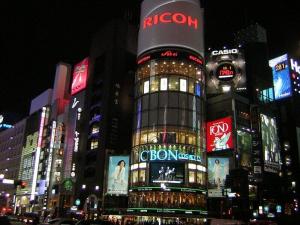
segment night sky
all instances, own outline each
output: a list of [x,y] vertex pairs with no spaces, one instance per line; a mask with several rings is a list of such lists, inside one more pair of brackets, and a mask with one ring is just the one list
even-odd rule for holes
[[[16,113],[20,119],[28,114],[31,100],[46,89],[51,88],[53,84],[56,64],[62,60],[73,65],[88,55],[92,35],[107,21],[115,17],[123,18],[128,10],[133,8],[133,18],[138,18],[139,0],[128,0],[118,1],[114,1],[94,0],[79,1],[69,0],[53,0],[51,1],[8,1],[1,5],[0,58],[1,73],[0,90],[0,114],[9,112]],[[207,0],[203,3],[205,7],[205,41],[206,47],[230,43],[233,39],[233,32],[246,26],[257,22],[267,29],[270,58],[275,57],[288,51],[295,55],[300,57],[300,7],[288,1],[274,2],[273,6],[259,6],[260,1],[241,1],[237,3],[233,1]]]

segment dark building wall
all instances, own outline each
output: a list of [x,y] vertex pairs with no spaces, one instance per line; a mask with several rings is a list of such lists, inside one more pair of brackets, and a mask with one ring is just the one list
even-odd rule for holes
[[[106,171],[108,167],[108,158],[109,154],[129,154],[131,146],[132,108],[134,75],[135,67],[136,37],[137,33],[134,27],[121,20],[115,20],[106,24],[95,36],[92,43],[90,53],[90,63],[89,76],[86,99],[86,110],[82,127],[86,136],[83,141],[83,147],[80,151],[79,162],[80,167],[77,188],[79,197],[86,199],[86,193],[92,193],[101,198],[105,191],[106,177]],[[80,192],[82,184],[86,184],[88,190],[84,192]],[[95,127],[99,128],[99,133],[93,136],[92,131]],[[91,143],[98,143],[98,147],[91,149]],[[99,186],[100,190],[96,191],[94,186]],[[99,116],[99,120],[95,119]],[[102,200],[100,199],[100,206]]]

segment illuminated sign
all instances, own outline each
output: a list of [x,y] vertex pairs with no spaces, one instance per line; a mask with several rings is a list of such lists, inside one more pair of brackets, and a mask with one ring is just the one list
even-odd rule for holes
[[13,128],[13,125],[7,124],[2,124],[4,123],[0,124],[0,128],[5,128],[6,129]]
[[292,90],[290,77],[290,73],[288,63],[288,55],[286,54],[279,57],[273,59],[269,61],[269,66],[272,68],[273,80],[275,100],[284,98],[289,97],[292,95]]
[[260,114],[261,124],[262,145],[263,149],[264,157],[264,170],[268,172],[272,172],[276,173],[280,170],[281,166],[281,161],[279,144],[278,139],[277,129],[276,122],[275,118],[272,118],[263,114]]
[[107,194],[118,195],[127,195],[128,191],[128,187],[129,169],[129,156],[110,156],[109,159],[109,165],[107,177]]
[[160,23],[166,24],[170,23],[174,23],[184,25],[186,25],[195,29],[199,28],[198,27],[198,19],[196,18],[192,18],[192,16],[186,15],[182,13],[176,12],[178,13],[164,12],[163,13],[145,18],[143,22],[143,29],[146,29],[147,27],[151,27]]
[[79,144],[79,132],[75,131],[74,144],[74,152],[78,152]]
[[73,110],[79,102],[76,98],[76,96],[73,100],[72,107]]
[[216,72],[217,79],[224,81],[229,81],[235,77],[236,73],[236,71],[233,64],[229,63],[225,63],[221,64],[217,67]]
[[71,88],[71,95],[73,95],[84,89],[85,89],[87,81],[88,71],[89,60],[90,59],[86,58],[84,60],[79,63],[75,65],[73,74],[73,78]]
[[220,150],[231,149],[233,148],[232,129],[232,121],[231,117],[228,117],[224,118],[209,122],[207,122],[207,152],[217,151]]
[[236,92],[246,91],[246,75],[245,60],[244,55],[242,49],[237,49],[235,48],[233,49],[217,50],[211,51],[209,55],[208,55],[206,67],[207,71],[207,77],[208,77],[206,85],[207,85],[207,94],[218,94],[227,92],[231,91]]
[[34,200],[35,196],[37,180],[38,170],[40,157],[40,153],[42,145],[42,141],[44,128],[46,120],[46,116],[47,112],[48,111],[46,107],[43,107],[42,110],[40,123],[39,127],[38,138],[37,146],[35,154],[34,170],[33,174],[32,187],[30,198],[30,200]]
[[143,1],[141,7],[140,24],[137,55],[139,56],[149,50],[157,48],[173,46],[176,47],[180,47],[190,49],[203,56],[204,54],[203,20],[203,13],[200,4],[198,0],[190,0],[186,1],[178,0],[166,1]]
[[50,182],[50,177],[52,162],[54,142],[56,129],[56,121],[53,121],[52,124],[52,128],[50,142],[50,146],[48,160],[47,170],[46,179],[46,187],[48,187]]
[[150,53],[146,55],[143,55],[137,59],[137,64],[143,64],[146,62],[147,62],[152,59],[170,59],[177,58],[181,60],[185,59],[191,61],[192,61],[198,64],[203,65],[203,59],[199,56],[194,55],[189,52],[188,52],[181,50],[180,51],[172,49],[166,49],[168,50],[155,51],[157,52]]
[[212,51],[212,53],[210,54],[215,55],[219,55],[234,54],[238,54],[238,49],[227,49],[223,50],[216,50]]
[[144,162],[145,161],[170,161],[185,160],[196,161],[201,162],[202,160],[200,156],[197,156],[193,154],[181,153],[180,154],[179,150],[166,150],[163,149],[159,150],[145,150],[140,153],[140,161]]
[[297,61],[296,61],[291,58],[290,61],[291,69],[299,74],[300,74],[300,66],[299,66]]
[[0,117],[0,124],[3,122],[4,118],[1,114]]

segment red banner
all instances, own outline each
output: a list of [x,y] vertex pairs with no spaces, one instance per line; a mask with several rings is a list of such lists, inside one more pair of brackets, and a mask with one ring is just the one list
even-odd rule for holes
[[71,95],[73,95],[84,89],[85,89],[87,81],[88,71],[89,58],[85,58],[84,60],[79,63],[75,65],[73,73],[73,77],[71,89]]

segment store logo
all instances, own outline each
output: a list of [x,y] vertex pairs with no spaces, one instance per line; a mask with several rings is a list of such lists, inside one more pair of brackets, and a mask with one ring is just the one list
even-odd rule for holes
[[291,69],[299,74],[300,74],[300,66],[299,66],[297,61],[295,61],[292,59],[290,59],[291,67]]
[[238,49],[226,49],[224,50],[218,50],[212,51],[212,55],[221,55],[232,54],[236,54],[238,53]]
[[166,56],[169,57],[177,57],[178,55],[178,53],[177,52],[167,51],[162,53],[161,54],[162,57]]
[[140,153],[140,161],[170,161],[185,160],[196,161],[201,162],[201,158],[202,157],[191,154],[183,153],[179,153],[179,151],[177,150],[166,150],[163,149],[159,150],[145,150]]
[[229,127],[227,123],[222,122],[218,122],[220,123],[214,124],[214,125],[210,127],[210,135],[216,135],[214,136],[220,135],[227,132]]
[[192,18],[191,16],[183,14],[178,12],[174,13],[169,12],[165,12],[163,13],[145,18],[143,22],[143,29],[145,29],[154,25],[161,24],[167,24],[169,23],[186,25],[195,29],[198,29],[198,19],[196,18]]

